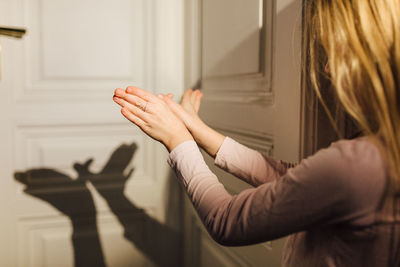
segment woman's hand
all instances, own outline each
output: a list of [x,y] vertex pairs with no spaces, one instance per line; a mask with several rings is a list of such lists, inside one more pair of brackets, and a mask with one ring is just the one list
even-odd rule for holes
[[179,104],[172,100],[173,94],[168,94],[167,96],[161,95],[162,98],[169,107],[185,124],[189,131],[191,131],[196,127],[196,123],[198,126],[201,122],[201,119],[199,118],[198,113],[200,107],[201,101],[203,94],[198,90],[187,89],[184,93]]
[[183,109],[187,111],[188,113],[194,117],[198,117],[198,113],[203,95],[200,91],[196,89],[196,90],[189,89],[184,92],[180,103]]
[[197,143],[210,155],[214,158],[219,149],[225,138],[226,137],[217,132],[209,127],[202,121],[198,115],[198,112],[203,94],[198,90],[194,91],[190,89],[183,94],[181,101],[181,105],[172,100],[172,95],[170,94],[166,96],[161,96],[162,98],[169,107],[184,123]]
[[194,140],[190,133],[181,120],[170,109],[167,104],[163,101],[162,97],[158,97],[144,90],[132,86],[124,90],[119,88],[115,90],[115,94],[113,100],[122,107],[121,114],[137,126],[148,135],[154,139],[163,143],[169,151],[172,151],[176,146],[185,141]]

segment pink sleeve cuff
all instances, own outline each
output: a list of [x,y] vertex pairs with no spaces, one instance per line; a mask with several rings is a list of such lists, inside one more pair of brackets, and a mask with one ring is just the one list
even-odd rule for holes
[[190,140],[182,143],[175,147],[169,154],[167,161],[171,168],[174,168],[179,158],[184,156],[187,151],[199,150],[197,145],[195,141],[194,140]]
[[223,142],[216,155],[214,162],[215,165],[223,169],[226,169],[227,167],[227,162],[229,162],[229,156],[231,155],[232,151],[232,147],[234,147],[236,141],[229,137],[225,137],[224,141]]

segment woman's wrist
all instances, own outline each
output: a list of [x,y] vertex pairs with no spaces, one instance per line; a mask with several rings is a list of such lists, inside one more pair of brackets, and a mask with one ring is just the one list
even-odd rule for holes
[[204,127],[204,123],[200,118],[198,115],[189,115],[183,118],[183,120],[185,125],[192,135],[193,135],[193,133]]
[[225,138],[225,136],[216,131],[207,125],[199,118],[197,119],[199,120],[196,119],[194,124],[189,129],[193,137],[197,144],[205,150],[210,156],[215,157],[217,153]]
[[169,139],[163,142],[168,151],[170,152],[176,147],[182,143],[186,141],[194,140],[193,136],[187,131],[185,132],[181,133],[180,134],[171,136]]

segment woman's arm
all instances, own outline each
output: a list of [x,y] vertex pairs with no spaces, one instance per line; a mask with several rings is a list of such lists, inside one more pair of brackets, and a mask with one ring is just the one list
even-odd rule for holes
[[255,186],[272,181],[284,174],[289,166],[273,159],[262,156],[259,152],[250,149],[222,135],[209,127],[199,118],[197,114],[200,104],[201,95],[198,90],[194,92],[190,90],[186,91],[182,99],[182,104],[180,105],[175,102],[169,97],[161,95],[157,97],[141,89],[134,87],[128,87],[126,91],[119,89],[116,90],[114,100],[123,107],[122,112],[125,117],[138,126],[151,137],[163,143],[167,148],[170,151],[179,144],[184,141],[193,139],[211,155],[215,158],[216,165],[233,174],[246,182]]
[[[262,185],[256,188],[243,191],[237,195],[231,196],[206,165],[197,146],[194,141],[188,141],[175,148],[170,154],[168,161],[183,184],[196,210],[211,236],[218,242],[224,245],[244,245],[257,243],[275,239],[293,233],[310,229],[316,225],[321,226],[338,223],[354,223],[358,226],[370,225],[374,220],[374,214],[384,190],[385,180],[382,164],[376,149],[364,150],[361,154],[362,158],[349,158],[347,154],[347,148],[339,147],[332,147],[316,154],[289,171],[280,179]],[[358,147],[354,150],[360,151]]]
[[179,104],[172,100],[173,94],[168,94],[167,96],[161,95],[160,96],[174,113],[178,117],[182,120],[185,125],[192,135],[197,144],[205,150],[211,157],[215,158],[216,154],[218,151],[224,140],[225,136],[216,131],[207,125],[202,121],[198,115],[202,97],[202,93],[198,90],[194,90],[188,89],[184,93]]
[[257,151],[246,147],[230,138],[222,135],[204,123],[198,115],[202,95],[199,90],[193,91],[189,89],[183,94],[180,105],[171,99],[172,95],[164,96],[163,99],[171,109],[184,123],[192,135],[197,144],[201,147],[211,156],[215,159],[215,164],[219,167],[248,183],[254,186],[260,185],[264,183],[272,181],[281,176],[286,172],[288,168],[294,167],[294,164],[288,164],[263,155]]
[[[211,157],[215,158],[217,153],[225,139],[225,136],[218,132],[213,129],[207,125],[197,116],[192,119],[191,123],[185,124],[192,135],[197,144],[205,150]],[[177,103],[174,104],[178,105]]]
[[237,142],[229,137],[226,137],[218,151],[215,158],[215,165],[254,186],[258,186],[265,183],[274,181],[284,175],[288,169],[296,165],[292,163],[287,163],[273,159],[272,157],[265,156],[258,151],[251,149]]
[[138,88],[128,88],[128,93],[132,92],[134,97],[118,89],[114,100],[123,107],[123,115],[137,125],[151,137],[163,143],[171,152],[168,162],[176,172],[204,224],[214,239],[225,245],[241,245],[258,243],[315,227],[344,222],[358,226],[367,226],[374,222],[376,210],[384,191],[386,174],[378,149],[366,141],[359,145],[351,145],[359,143],[349,141],[343,145],[338,145],[322,151],[303,161],[297,166],[287,171],[284,176],[269,183],[262,184],[256,188],[246,190],[232,197],[206,165],[198,148],[183,124],[158,98]]

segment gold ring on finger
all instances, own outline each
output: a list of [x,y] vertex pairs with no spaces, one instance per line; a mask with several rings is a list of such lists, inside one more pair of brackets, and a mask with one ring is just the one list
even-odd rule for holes
[[148,103],[147,101],[144,105],[140,104],[135,105],[143,111],[146,112],[147,107],[147,103]]

